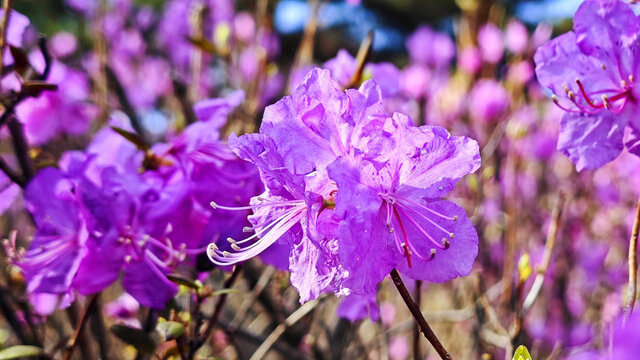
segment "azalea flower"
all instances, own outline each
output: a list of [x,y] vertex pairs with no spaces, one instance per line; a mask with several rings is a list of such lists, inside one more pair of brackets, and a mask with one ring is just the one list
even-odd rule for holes
[[638,91],[635,85],[638,74],[638,61],[637,50],[640,46],[640,22],[627,3],[619,0],[588,0],[581,5],[574,17],[574,31],[561,35],[541,46],[535,54],[536,72],[539,82],[553,91],[556,104],[566,111],[562,119],[558,148],[574,162],[578,170],[597,168],[616,158],[623,149],[623,137],[626,126],[631,129],[631,134],[624,143],[630,151],[639,154],[640,122],[636,119]]

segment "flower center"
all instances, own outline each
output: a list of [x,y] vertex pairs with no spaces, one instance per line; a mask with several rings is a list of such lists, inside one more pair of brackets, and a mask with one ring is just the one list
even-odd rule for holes
[[[562,109],[568,112],[575,112],[591,114],[597,113],[603,109],[609,110],[617,114],[621,112],[629,99],[633,99],[632,91],[633,87],[634,79],[633,75],[629,75],[627,80],[621,80],[621,89],[611,89],[601,90],[589,93],[580,79],[575,79],[579,90],[578,96],[564,83],[563,88],[567,97],[577,108],[577,110],[567,108],[561,105],[557,96],[552,97],[554,103]],[[600,100],[593,100],[592,96],[596,98],[599,94]]]
[[[405,198],[396,196],[388,193],[381,193],[379,195],[386,207],[386,225],[389,231],[394,237],[394,241],[399,252],[406,257],[408,266],[412,266],[411,257],[414,255],[425,262],[434,259],[438,249],[443,250],[447,250],[450,246],[450,241],[455,237],[454,233],[446,229],[435,220],[443,220],[454,223],[458,220],[458,215],[450,217],[428,207]],[[409,225],[413,227],[417,232],[428,240],[433,246],[427,256],[415,246],[414,241],[410,241],[407,231]],[[401,236],[395,231],[396,225],[401,231]],[[425,225],[430,229],[425,230]]]

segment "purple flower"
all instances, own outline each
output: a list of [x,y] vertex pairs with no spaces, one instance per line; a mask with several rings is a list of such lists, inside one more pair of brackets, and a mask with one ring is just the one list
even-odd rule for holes
[[640,131],[640,122],[636,121],[638,91],[635,83],[637,76],[640,22],[627,3],[617,0],[588,0],[581,5],[574,16],[574,31],[561,35],[539,48],[535,55],[536,73],[540,83],[554,92],[554,101],[567,112],[562,119],[558,148],[574,162],[578,171],[596,168],[616,158],[623,148],[624,127],[631,127],[631,136],[625,144],[630,150],[638,154],[633,144]]
[[406,45],[409,52],[409,56],[412,61],[419,64],[435,67],[447,66],[451,62],[455,55],[455,45],[451,39],[447,34],[434,31],[433,29],[426,25],[422,25],[407,39]]
[[469,96],[469,113],[473,119],[485,123],[493,122],[499,120],[508,108],[509,104],[509,96],[504,88],[496,80],[484,79],[476,83]]
[[478,33],[478,43],[485,61],[492,64],[497,64],[502,59],[504,51],[503,35],[500,29],[492,23],[488,23],[481,27]]
[[365,318],[369,318],[373,321],[377,321],[380,316],[380,309],[377,303],[375,294],[373,295],[358,295],[354,294],[345,297],[341,302],[337,310],[337,315],[352,321],[360,320]]
[[72,134],[77,135],[82,134],[88,130],[90,122],[97,113],[97,107],[89,103],[89,81],[85,74],[77,70],[71,69],[59,62],[54,61],[50,75],[47,81],[54,84],[58,84],[59,88],[55,91],[46,91],[36,98],[27,98],[16,107],[16,114],[19,120],[24,124],[26,137],[29,142],[37,145],[46,143],[54,137],[61,134]]
[[349,273],[342,286],[357,294],[371,294],[376,292],[376,286],[393,268],[397,268],[411,278],[436,282],[443,282],[469,273],[477,252],[477,234],[462,208],[451,202],[439,200],[450,191],[461,177],[478,169],[480,162],[477,142],[464,137],[451,137],[445,129],[437,127],[415,127],[409,118],[400,113],[388,119],[370,138],[364,155],[344,155],[328,167],[329,177],[337,183],[336,214],[341,220],[338,232],[338,243],[341,263]]
[[41,171],[29,184],[26,190],[26,206],[32,215],[37,227],[36,233],[29,249],[18,263],[24,274],[27,284],[27,291],[32,294],[44,293],[46,294],[63,295],[69,292],[82,258],[86,252],[85,245],[89,237],[89,232],[86,221],[82,216],[83,210],[80,197],[77,191],[77,179],[69,178],[57,169],[48,168]]
[[529,38],[527,29],[525,25],[519,21],[514,19],[510,21],[507,25],[505,33],[505,44],[507,49],[513,53],[518,54],[523,52],[527,50]]

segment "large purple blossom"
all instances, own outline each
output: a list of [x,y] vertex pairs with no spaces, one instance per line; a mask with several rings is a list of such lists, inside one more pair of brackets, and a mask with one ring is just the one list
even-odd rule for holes
[[638,91],[635,85],[638,75],[638,52],[640,48],[640,22],[628,5],[621,0],[588,0],[581,5],[574,17],[574,31],[561,35],[539,48],[535,56],[536,72],[539,82],[555,93],[554,101],[566,111],[562,119],[558,148],[574,162],[578,170],[597,168],[616,158],[623,148],[623,139],[625,127],[631,128],[631,135],[624,143],[630,151],[638,154],[637,140],[640,136],[640,122],[636,119]]
[[[397,113],[391,119],[385,115],[380,88],[372,79],[365,82],[359,90],[341,90],[328,71],[316,69],[310,72],[293,94],[266,109],[260,133],[231,139],[230,143],[238,155],[258,166],[267,191],[254,199],[246,209],[253,209],[252,221],[255,234],[241,241],[230,239],[233,251],[224,251],[213,244],[208,255],[218,265],[232,265],[260,254],[274,244],[280,244],[289,254],[289,268],[292,273],[292,283],[300,292],[302,302],[315,297],[322,291],[333,291],[339,294],[375,295],[377,284],[394,268],[398,268],[413,278],[441,282],[469,273],[477,252],[477,235],[463,209],[440,198],[447,194],[461,177],[476,170],[480,163],[477,143],[467,138],[450,136],[444,129],[433,127],[416,128],[407,116]],[[434,249],[442,253],[435,256]]]

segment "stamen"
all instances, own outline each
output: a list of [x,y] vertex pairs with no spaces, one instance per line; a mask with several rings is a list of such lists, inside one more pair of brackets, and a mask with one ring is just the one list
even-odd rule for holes
[[[266,202],[258,204],[253,205],[236,207],[232,207],[220,205],[213,201],[209,204],[215,209],[218,209],[232,211],[255,210],[253,209],[271,206],[296,206],[304,203],[304,200],[290,200],[292,201],[270,202]],[[260,201],[264,199],[259,198]]]
[[588,105],[594,108],[602,108],[605,106],[603,105],[598,105],[592,102],[584,87],[579,79],[576,79],[576,82],[578,85],[582,94]]
[[[442,243],[438,243],[426,230],[411,217],[406,214],[402,209],[399,209],[406,218],[413,224],[415,228],[427,238],[433,244],[437,247],[446,250],[446,248]],[[445,230],[445,233],[449,234],[450,233]]]

